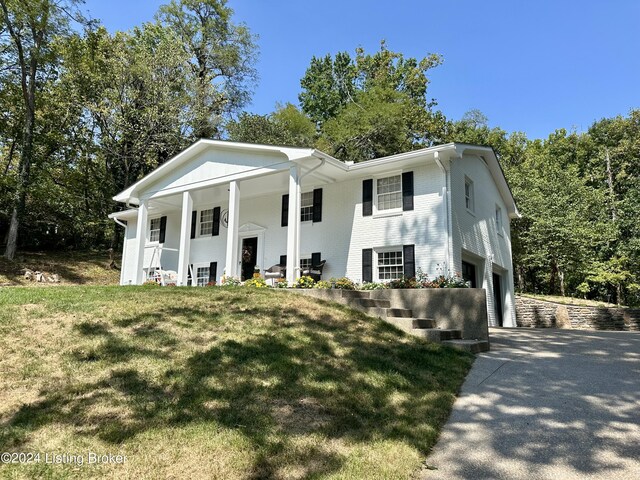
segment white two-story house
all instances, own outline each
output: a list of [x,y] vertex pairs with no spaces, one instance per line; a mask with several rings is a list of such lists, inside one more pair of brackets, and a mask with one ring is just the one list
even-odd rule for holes
[[489,147],[452,143],[358,163],[345,163],[314,149],[247,144],[203,139],[197,142],[113,198],[130,208],[109,216],[125,228],[121,285],[140,284],[158,269],[175,271],[177,285],[204,285],[225,275],[245,279],[252,275],[255,267],[263,270],[275,264],[285,264],[287,280],[292,283],[307,266],[326,260],[322,278],[346,276],[356,282],[384,282],[404,276],[413,277],[419,268],[432,278],[441,274],[460,274],[475,287],[486,289],[490,325],[515,326],[514,290],[509,220],[519,215],[513,198],[493,150]]

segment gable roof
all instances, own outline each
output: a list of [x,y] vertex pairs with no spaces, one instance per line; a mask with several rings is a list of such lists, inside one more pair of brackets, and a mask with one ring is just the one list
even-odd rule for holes
[[433,155],[441,153],[448,153],[452,159],[461,158],[465,154],[477,155],[483,158],[506,205],[510,218],[520,218],[514,199],[494,150],[490,147],[486,146],[458,143],[449,143],[425,148],[356,163],[345,163],[317,149],[244,143],[220,140],[200,139],[141,179],[113,197],[115,201],[126,203],[139,203],[138,195],[146,187],[151,185],[169,172],[192,159],[209,148],[216,148],[239,151],[281,154],[290,162],[313,158],[321,159],[327,164],[343,172],[359,172],[381,167],[397,164],[401,165],[405,162],[415,160],[426,155]]

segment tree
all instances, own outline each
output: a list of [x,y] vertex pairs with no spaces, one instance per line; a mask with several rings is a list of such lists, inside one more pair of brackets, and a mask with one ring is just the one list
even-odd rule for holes
[[[0,23],[3,27],[1,39],[2,47],[2,63],[7,66],[8,75],[3,80],[17,80],[20,86],[23,108],[21,124],[20,157],[18,168],[19,173],[14,195],[5,257],[12,260],[16,254],[19,227],[24,215],[27,193],[29,187],[31,167],[34,160],[34,134],[38,104],[38,94],[43,84],[47,82],[49,74],[54,74],[49,69],[56,61],[55,54],[51,47],[52,39],[57,35],[62,35],[68,33],[70,13],[75,10],[76,0],[33,0],[26,2],[19,0],[0,0]],[[74,20],[80,20],[79,16]]]
[[371,56],[359,48],[354,58],[345,52],[338,53],[333,59],[330,55],[321,58],[313,57],[310,65],[301,81],[302,91],[299,96],[302,109],[316,124],[320,134],[319,147],[342,159],[358,161],[429,145],[439,141],[444,129],[444,116],[439,112],[431,112],[436,102],[427,100],[428,70],[439,65],[442,60],[440,56],[433,54],[419,60],[388,50],[382,41],[380,50]]
[[302,147],[313,147],[315,140],[315,126],[311,120],[292,104],[288,103],[284,105],[278,105],[276,111],[268,115],[260,115],[243,112],[237,120],[233,120],[228,123],[227,128],[230,140],[241,142]]
[[232,23],[233,10],[226,6],[226,0],[171,0],[169,4],[161,6],[157,18],[160,23],[173,31],[187,55],[188,74],[187,83],[191,87],[189,105],[191,136],[195,138],[216,138],[221,136],[223,121],[233,113],[238,112],[249,100],[251,87],[256,78],[256,72],[253,66],[257,50],[254,37],[245,25]]

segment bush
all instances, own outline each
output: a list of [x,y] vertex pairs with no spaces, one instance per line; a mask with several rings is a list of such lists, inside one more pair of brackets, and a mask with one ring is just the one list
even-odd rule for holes
[[308,276],[303,276],[299,278],[298,279],[294,285],[294,288],[307,289],[313,288],[313,286],[315,282],[312,277]]
[[352,290],[356,290],[356,286],[353,281],[346,277],[340,277],[342,278],[334,279],[336,278],[331,278],[330,283],[335,286],[336,289]]
[[325,281],[321,280],[316,283],[313,288],[318,289],[331,289],[332,287],[331,283],[329,281]]
[[223,286],[237,286],[241,285],[241,282],[239,278],[229,276],[225,276],[222,278],[222,282],[221,282]]
[[147,280],[141,285],[149,287],[157,286],[160,286],[160,284],[154,280]]
[[261,288],[266,288],[267,286],[266,281],[261,277],[260,276],[256,277],[254,276],[253,278],[248,280],[244,282],[244,286],[248,287]]
[[388,285],[384,283],[370,282],[364,282],[360,287],[361,290],[375,290],[384,289],[388,288]]
[[395,289],[418,288],[422,288],[421,286],[414,277],[408,278],[403,276],[400,278],[395,280],[391,280],[388,284],[388,288]]
[[275,288],[288,288],[288,282],[287,280],[283,278],[280,278],[276,280],[275,284]]

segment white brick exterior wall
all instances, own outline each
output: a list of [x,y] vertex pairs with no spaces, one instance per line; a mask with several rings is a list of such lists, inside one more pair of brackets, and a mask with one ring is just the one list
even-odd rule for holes
[[[357,282],[362,282],[362,249],[374,248],[373,276],[376,281],[376,249],[415,244],[415,266],[432,277],[442,273],[460,273],[463,258],[476,264],[478,279],[487,291],[489,324],[495,324],[492,271],[501,274],[504,297],[504,326],[515,326],[515,317],[508,209],[485,162],[478,156],[453,157],[450,162],[443,158],[443,163],[449,170],[448,185],[445,173],[426,152],[423,157],[413,157],[407,162],[392,162],[377,165],[374,169],[359,168],[342,175],[343,180],[334,181],[309,176],[302,184],[302,192],[309,192],[316,188],[323,188],[322,222],[302,222],[300,229],[300,249],[301,259],[319,251],[327,262],[323,274],[324,279],[346,276]],[[139,193],[141,198],[151,198],[147,226],[147,245],[151,219],[167,215],[165,248],[178,250],[181,230],[181,207],[164,200],[157,192],[198,181],[207,181],[207,175],[222,178],[230,172],[237,174],[243,164],[254,171],[282,161],[282,155],[225,155],[218,173],[212,165],[223,156],[220,152],[209,151],[195,157],[191,166],[184,164]],[[283,191],[257,196],[240,179],[239,235],[238,250],[244,237],[258,237],[257,265],[263,270],[279,262],[280,256],[287,253],[287,227],[281,227],[282,195],[288,193],[284,182],[275,184]],[[414,209],[389,215],[362,216],[362,181],[407,172],[413,171]],[[192,209],[199,211],[195,239],[190,240],[189,263],[195,267],[217,262],[217,278],[223,277],[226,257],[227,229],[221,223],[219,236],[199,236],[200,211],[220,206],[223,211],[229,207],[225,189],[218,185],[216,190],[200,190]],[[137,242],[136,237],[136,221],[134,217],[128,221],[123,250],[121,284],[135,283]],[[474,181],[475,213],[469,213],[465,207],[464,185],[465,175]],[[178,271],[178,251],[164,250],[161,259],[162,269]],[[495,223],[495,205],[502,209],[504,234],[498,235]],[[144,268],[150,265],[153,248],[145,248]],[[449,190],[449,210],[444,208],[443,194],[446,186]],[[266,175],[263,182],[274,182],[274,175]],[[450,221],[451,236],[446,227]]]

